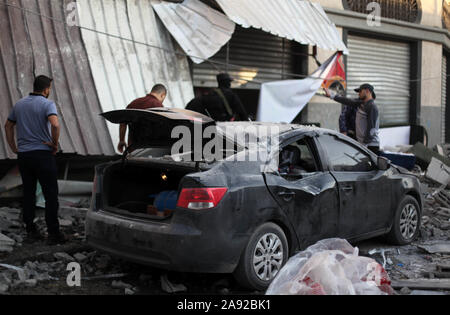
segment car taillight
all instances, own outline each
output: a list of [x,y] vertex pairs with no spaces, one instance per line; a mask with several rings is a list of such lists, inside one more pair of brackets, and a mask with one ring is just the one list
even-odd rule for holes
[[226,188],[187,188],[182,190],[178,200],[177,207],[195,210],[202,210],[214,208],[218,205],[226,193],[228,189]]

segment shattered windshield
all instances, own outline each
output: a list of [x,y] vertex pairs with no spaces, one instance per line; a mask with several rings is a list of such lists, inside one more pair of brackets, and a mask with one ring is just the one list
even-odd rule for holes
[[174,144],[163,148],[148,148],[136,150],[131,153],[131,157],[164,158],[179,162],[201,162],[212,163],[225,160],[250,161],[259,161],[265,163],[269,154],[275,151],[270,148],[275,145],[278,150],[278,144],[277,140],[280,133],[280,129],[279,125],[243,122],[237,122],[227,123],[219,123],[193,135],[190,133],[176,133],[174,139],[177,140]]

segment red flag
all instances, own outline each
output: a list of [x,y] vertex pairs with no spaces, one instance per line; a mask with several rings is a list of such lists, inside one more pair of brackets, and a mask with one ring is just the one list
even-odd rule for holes
[[346,78],[345,67],[343,61],[343,56],[342,52],[339,52],[335,62],[332,67],[332,68],[322,85],[322,88],[327,89],[333,90],[339,92],[340,94],[344,94],[347,87],[346,84]]

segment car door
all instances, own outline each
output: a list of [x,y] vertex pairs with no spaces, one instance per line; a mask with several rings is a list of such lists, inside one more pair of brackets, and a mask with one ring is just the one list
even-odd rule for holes
[[391,183],[386,175],[386,171],[380,171],[369,153],[359,145],[330,134],[325,134],[318,137],[319,144],[328,157],[328,166],[331,173],[338,182],[340,202],[339,229],[339,236],[345,238],[351,238],[388,228],[389,224],[391,209]]
[[264,173],[268,189],[277,202],[290,219],[296,231],[301,249],[319,240],[337,236],[338,226],[338,215],[339,203],[337,183],[329,171],[323,171],[314,143],[310,137],[303,137],[286,142],[280,146],[280,152],[292,145],[299,148],[301,152],[301,157],[299,163],[299,167],[294,174],[282,173]]

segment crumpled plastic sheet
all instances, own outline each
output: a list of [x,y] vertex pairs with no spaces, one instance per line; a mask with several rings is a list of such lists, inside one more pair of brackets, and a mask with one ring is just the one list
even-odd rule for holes
[[292,257],[281,270],[269,287],[266,293],[268,295],[390,295],[394,294],[389,277],[383,267],[373,259],[359,256],[359,249],[351,246],[346,240],[333,238],[320,241],[312,246]]

